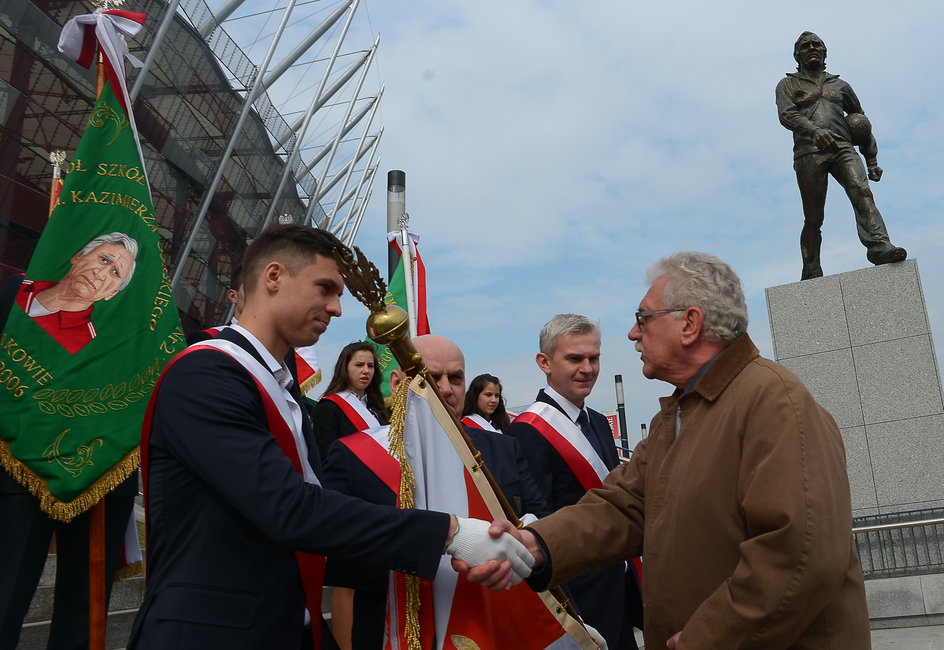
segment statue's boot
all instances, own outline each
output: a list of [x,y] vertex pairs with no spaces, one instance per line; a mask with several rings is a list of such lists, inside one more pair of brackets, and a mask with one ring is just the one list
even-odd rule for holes
[[823,273],[820,263],[805,263],[802,270],[801,281],[804,280],[822,277]]
[[868,260],[875,265],[879,265],[903,261],[907,258],[907,253],[906,249],[897,246],[889,245],[889,247],[878,251],[874,251],[870,250],[867,254]]

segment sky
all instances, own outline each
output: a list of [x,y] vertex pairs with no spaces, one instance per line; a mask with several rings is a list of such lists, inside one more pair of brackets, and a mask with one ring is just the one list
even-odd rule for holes
[[[406,206],[427,267],[431,331],[454,339],[465,352],[468,378],[487,371],[500,377],[509,406],[528,404],[545,381],[534,360],[540,328],[554,313],[579,313],[599,322],[602,332],[601,372],[588,404],[599,410],[615,409],[614,374],[624,377],[628,431],[634,440],[672,386],[642,378],[640,357],[626,337],[646,287],[645,269],[661,256],[680,250],[709,251],[730,264],[741,277],[748,302],[751,336],[764,356],[773,357],[764,289],[800,280],[798,240],[803,216],[792,166],[792,135],[778,122],[773,89],[786,72],[796,71],[791,48],[802,30],[816,31],[828,46],[827,69],[851,83],[873,125],[884,175],[872,188],[893,242],[917,259],[935,344],[940,349],[944,332],[942,199],[944,154],[940,61],[944,61],[944,8],[937,2],[793,2],[788,5],[750,1],[649,3],[600,0],[582,2],[538,1],[363,0],[349,39],[370,44],[377,33],[382,38],[370,81],[385,91],[377,121],[384,126],[379,173],[356,242],[382,270],[386,265],[386,171],[396,168],[407,172]],[[827,275],[868,267],[848,201],[837,182],[830,180],[823,237],[823,268]],[[347,295],[341,316],[318,343],[327,381],[340,347],[363,336],[367,310]],[[301,11],[329,10],[335,2],[308,3]]]

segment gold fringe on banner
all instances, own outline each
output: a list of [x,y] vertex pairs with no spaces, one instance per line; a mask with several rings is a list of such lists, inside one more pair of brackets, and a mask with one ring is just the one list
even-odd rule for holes
[[303,382],[299,386],[302,396],[304,396],[321,381],[322,377],[321,369],[319,369]]
[[115,572],[114,582],[128,579],[144,574],[144,565],[143,561],[138,561],[120,568]]
[[[401,478],[399,496],[399,507],[405,509],[414,507],[414,498],[415,476],[406,456],[405,437],[405,421],[411,378],[407,377],[400,384],[393,398],[392,411],[388,436],[391,455],[399,462]],[[416,576],[409,575],[405,577],[406,583],[406,630],[408,650],[421,650],[419,613],[420,605],[420,579]]]
[[90,486],[71,501],[63,502],[50,493],[45,480],[39,476],[11,454],[8,442],[0,439],[0,464],[12,478],[22,485],[39,500],[40,508],[52,518],[66,523],[89,509],[129,477],[140,466],[140,452],[137,446],[113,466]]

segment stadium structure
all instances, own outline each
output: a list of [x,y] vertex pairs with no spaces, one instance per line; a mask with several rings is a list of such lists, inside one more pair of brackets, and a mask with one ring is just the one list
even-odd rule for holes
[[[368,204],[382,132],[375,119],[383,90],[370,73],[380,40],[356,21],[360,0],[324,1],[284,0],[278,5],[260,2],[191,0],[128,0],[120,8],[148,14],[146,27],[128,47],[144,64],[139,70],[128,66],[128,76],[166,262],[172,275],[180,316],[187,330],[218,324],[227,317],[230,305],[223,298],[247,243],[268,224],[278,222],[310,223],[331,230],[347,243],[353,242]],[[81,68],[56,50],[62,26],[75,15],[95,11],[91,3],[59,0],[0,0],[0,280],[24,271],[48,216],[52,150],[65,150],[67,160],[76,149],[95,98],[95,71]],[[250,59],[252,48],[266,52]]]

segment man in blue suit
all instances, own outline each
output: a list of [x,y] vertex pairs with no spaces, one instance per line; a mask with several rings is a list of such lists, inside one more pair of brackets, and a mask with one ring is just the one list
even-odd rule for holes
[[141,444],[148,516],[148,588],[133,629],[130,649],[203,648],[298,650],[309,611],[315,646],[320,645],[320,564],[315,555],[337,554],[359,562],[379,563],[391,569],[432,578],[443,552],[481,564],[498,558],[510,584],[514,576],[528,574],[528,553],[506,539],[486,550],[487,524],[439,513],[376,506],[320,487],[320,464],[307,421],[284,359],[290,348],[315,344],[333,317],[339,316],[343,284],[335,259],[344,246],[331,234],[308,227],[291,224],[272,227],[255,238],[246,252],[243,265],[246,302],[239,324],[223,331],[214,340],[192,346],[171,361],[154,392]]
[[[605,416],[585,406],[599,373],[600,334],[598,325],[583,316],[572,314],[558,314],[545,325],[540,334],[536,362],[547,378],[547,385],[538,393],[535,403],[518,416],[505,433],[520,442],[533,476],[553,511],[574,504],[590,489],[601,486],[603,478],[619,463],[611,432]],[[642,627],[642,604],[637,580],[632,566],[621,562],[584,573],[568,583],[573,600],[586,622],[600,632],[611,649],[636,648],[633,626]]]

